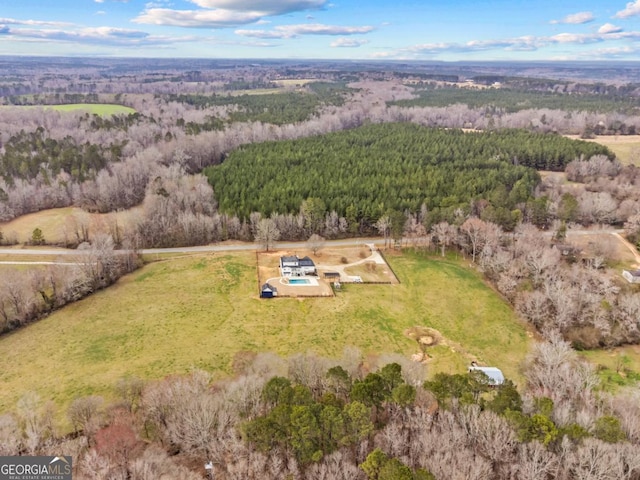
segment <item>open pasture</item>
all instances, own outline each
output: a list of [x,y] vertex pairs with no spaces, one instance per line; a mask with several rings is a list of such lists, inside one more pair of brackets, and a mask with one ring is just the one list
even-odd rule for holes
[[32,325],[0,338],[0,355],[4,365],[0,373],[0,411],[11,409],[23,393],[31,390],[63,407],[76,397],[91,394],[113,396],[113,387],[119,378],[130,374],[149,380],[187,372],[194,368],[206,369],[218,377],[229,375],[234,356],[241,351],[272,351],[282,355],[311,351],[327,356],[340,356],[345,346],[356,346],[366,354],[393,352],[409,355],[419,352],[419,345],[405,334],[415,325],[437,329],[450,343],[430,349],[429,372],[462,372],[471,359],[503,369],[507,376],[519,380],[519,365],[529,349],[530,335],[508,305],[485,284],[476,272],[455,261],[409,253],[392,255],[387,259],[402,283],[394,285],[347,285],[336,297],[322,298],[264,300],[259,298],[256,286],[256,257],[254,252],[229,254],[213,254],[185,257],[153,263],[123,278],[112,287],[71,305]]

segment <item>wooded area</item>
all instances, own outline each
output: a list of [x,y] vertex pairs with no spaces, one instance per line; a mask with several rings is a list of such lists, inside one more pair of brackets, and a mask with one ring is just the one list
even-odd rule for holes
[[494,207],[512,209],[531,198],[539,179],[534,169],[559,171],[576,158],[603,154],[613,158],[613,154],[606,148],[593,143],[574,141],[555,135],[537,134],[519,130],[467,133],[457,130],[436,130],[409,124],[386,124],[367,126],[339,133],[285,142],[269,142],[242,147],[231,153],[222,164],[205,170],[221,211],[247,219],[253,211],[268,216],[275,213],[295,213],[307,197],[318,197],[324,202],[327,210],[362,223],[365,232],[388,210],[417,213],[423,204],[429,209],[453,210],[467,207],[473,200],[494,199]]

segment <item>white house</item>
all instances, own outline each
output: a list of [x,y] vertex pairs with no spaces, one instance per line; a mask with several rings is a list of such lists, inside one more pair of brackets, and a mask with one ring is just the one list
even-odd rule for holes
[[640,283],[640,270],[623,270],[622,276],[630,283]]
[[280,267],[281,275],[285,277],[297,276],[312,275],[316,275],[316,268],[314,262],[307,256],[300,258],[296,256],[284,256],[280,258]]

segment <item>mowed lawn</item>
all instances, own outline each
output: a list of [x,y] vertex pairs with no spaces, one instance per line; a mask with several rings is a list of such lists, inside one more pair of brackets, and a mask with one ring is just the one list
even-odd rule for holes
[[523,325],[504,302],[482,282],[478,274],[456,262],[405,254],[390,257],[390,263],[401,281],[401,285],[349,285],[334,298],[282,299],[262,300],[258,298],[255,252],[185,257],[154,263],[122,279],[114,286],[66,308],[35,324],[0,338],[0,354],[3,364],[0,374],[0,412],[12,409],[23,392],[34,390],[44,399],[50,399],[64,409],[74,397],[92,394],[113,396],[113,386],[119,378],[130,374],[149,379],[187,372],[194,368],[210,370],[217,378],[230,374],[233,355],[239,351],[271,351],[283,355],[312,351],[321,355],[338,357],[346,345],[358,346],[366,354],[397,352],[408,355],[419,352],[416,342],[404,335],[407,328],[421,325],[437,329],[450,341],[462,346],[466,353],[443,346],[432,348],[429,371],[464,372],[471,354],[486,364],[500,367],[508,377],[519,379],[518,366],[530,348],[530,340]]

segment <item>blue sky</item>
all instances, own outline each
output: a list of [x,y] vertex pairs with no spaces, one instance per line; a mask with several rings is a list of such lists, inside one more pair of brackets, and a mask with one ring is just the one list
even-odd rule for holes
[[140,57],[257,58],[458,60],[640,60],[640,1],[546,0],[407,0],[155,0],[150,2],[129,0],[0,0],[0,55],[86,55]]

